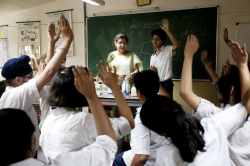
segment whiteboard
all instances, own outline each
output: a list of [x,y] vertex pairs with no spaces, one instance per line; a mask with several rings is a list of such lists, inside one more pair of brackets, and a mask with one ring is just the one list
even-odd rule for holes
[[250,23],[237,23],[236,26],[236,41],[241,45],[239,46],[243,46],[243,44],[246,44],[247,50],[247,52],[250,52]]

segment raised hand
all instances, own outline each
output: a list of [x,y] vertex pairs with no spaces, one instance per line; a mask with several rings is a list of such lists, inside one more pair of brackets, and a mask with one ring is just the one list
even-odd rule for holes
[[154,72],[156,72],[157,76],[158,74],[158,69],[154,66],[149,66],[149,69]]
[[23,55],[27,55],[31,58],[29,59],[36,59],[34,55],[28,51],[25,51],[24,49],[23,54]]
[[184,56],[187,57],[191,57],[195,54],[199,47],[199,42],[198,38],[194,35],[188,35],[186,44],[184,52]]
[[88,99],[94,96],[96,96],[94,81],[94,76],[92,71],[89,67],[88,69],[90,74],[90,78],[88,75],[85,69],[81,66],[75,66],[77,67],[72,69],[72,70],[75,77],[75,82],[74,84],[77,90]]
[[48,27],[47,35],[50,42],[56,43],[58,40],[60,36],[60,29],[56,35],[55,28],[55,24],[52,22],[51,22]]
[[42,59],[39,64],[39,70],[40,68],[39,73],[40,75],[44,70],[46,66],[45,60],[43,59]]
[[117,68],[113,67],[113,71],[112,73],[112,69],[109,65],[107,61],[106,62],[106,67],[103,62],[104,61],[100,61],[101,65],[103,69],[102,71],[101,67],[97,64],[96,66],[99,72],[98,75],[104,84],[108,86],[111,90],[115,88],[119,88],[118,83],[117,77],[116,74],[116,69]]
[[237,65],[238,66],[242,65],[247,64],[248,60],[248,54],[246,50],[246,46],[245,43],[241,49],[240,45],[236,42],[233,42],[233,40],[230,44],[231,52],[234,59]]
[[226,43],[228,40],[228,31],[226,27],[223,31],[224,31],[223,38]]
[[209,62],[207,60],[208,54],[209,53],[205,50],[206,51],[202,52],[202,56],[201,57],[202,61],[204,64]]
[[159,26],[166,32],[170,32],[169,25],[169,21],[167,19],[163,19],[162,21],[162,25]]
[[210,67],[214,62],[214,60],[211,60],[209,63]]
[[59,25],[60,23],[59,29],[60,33],[64,36],[65,39],[68,39],[73,40],[74,38],[74,36],[71,28],[70,27],[68,20],[63,16],[65,15],[61,15],[60,19],[59,20]]
[[226,66],[224,70],[224,74],[226,75],[230,75],[230,69],[231,65],[229,61],[229,59],[228,59],[225,61],[226,65]]

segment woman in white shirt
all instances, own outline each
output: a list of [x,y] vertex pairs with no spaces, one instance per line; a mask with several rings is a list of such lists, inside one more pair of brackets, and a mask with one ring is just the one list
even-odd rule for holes
[[[60,153],[66,152],[77,151],[95,142],[97,134],[93,117],[92,113],[83,112],[76,109],[76,107],[81,107],[89,105],[86,99],[82,94],[78,92],[74,85],[74,80],[75,78],[72,72],[73,67],[69,67],[61,70],[56,74],[51,83],[50,90],[49,98],[47,99],[48,103],[52,108],[51,113],[47,118],[43,125],[41,132],[40,141],[39,143],[44,153],[48,163],[50,159],[55,159]],[[109,119],[115,132],[117,139],[121,138],[125,135],[130,134],[132,128],[134,128],[134,121],[132,113],[127,103],[123,97],[124,101],[122,103],[116,102],[119,110],[120,118]],[[113,91],[113,93],[116,98],[116,94]]]

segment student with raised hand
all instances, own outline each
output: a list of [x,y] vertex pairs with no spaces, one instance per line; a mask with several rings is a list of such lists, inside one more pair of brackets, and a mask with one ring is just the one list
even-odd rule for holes
[[[230,157],[234,164],[237,165],[246,166],[250,165],[250,150],[249,152],[250,146],[250,131],[250,118],[248,113],[248,117],[247,119],[244,123],[243,127],[240,128],[233,133],[228,137],[229,147]],[[245,91],[241,94],[244,95],[247,93],[249,93],[247,88],[250,84],[250,82],[248,68],[247,64],[248,60],[248,54],[246,50],[246,44],[245,46],[244,44],[242,49],[239,44],[235,42],[231,42],[230,48],[232,49],[232,54],[234,59],[236,63],[239,68],[240,75],[242,87],[242,91]],[[246,101],[241,100],[245,103]]]
[[[155,66],[158,70],[160,81],[162,85],[169,94],[173,97],[173,85],[174,87],[172,80],[173,73],[172,72],[172,58],[175,54],[177,49],[179,48],[179,44],[171,32],[169,26],[169,21],[166,19],[162,19],[162,24],[161,29],[156,29],[151,32],[152,40],[154,47],[156,48],[153,53],[150,60],[150,67]],[[166,42],[167,34],[173,44],[173,46],[164,46],[165,40]]]
[[23,55],[26,55],[30,57],[30,59],[32,62],[33,68],[32,66],[33,75],[35,76],[37,74],[38,70],[38,66],[37,61],[34,55],[28,51],[23,51]]
[[209,61],[208,63],[207,57],[208,59],[208,52],[205,50],[202,54],[201,58],[206,68],[206,70],[214,83],[215,84],[217,84],[220,78],[221,77],[225,75],[230,75],[236,79],[239,80],[238,67],[234,65],[231,65],[228,59],[225,61],[226,65],[222,67],[222,71],[220,76],[217,75],[217,72],[216,74],[214,70],[211,66]]
[[[114,158],[117,148],[115,135],[109,120],[105,111],[99,99],[96,94],[94,86],[94,79],[92,71],[90,70],[91,75],[90,79],[87,73],[83,67],[77,67],[77,69],[72,69],[75,77],[75,87],[82,95],[86,96],[86,98],[92,111],[94,121],[97,134],[97,138],[95,142],[89,146],[82,148],[75,152],[63,153],[59,155],[55,159],[51,160],[51,165],[56,166],[105,166],[111,165]],[[9,109],[2,109],[0,112],[0,132],[3,134],[0,138],[1,146],[0,150],[1,158],[1,165],[20,166],[45,166],[46,164],[40,161],[33,158],[35,154],[36,148],[36,139],[34,135],[35,129],[33,124],[30,119],[25,112],[21,110]],[[111,86],[118,86],[113,83],[109,73],[105,73],[107,74],[103,76],[107,84]],[[18,139],[16,139],[16,135],[18,135]]]
[[[40,143],[39,143],[42,148],[47,161],[48,162],[52,159],[54,159],[60,154],[64,152],[77,151],[95,142],[97,135],[94,123],[93,115],[90,113],[80,111],[75,108],[80,107],[89,106],[89,101],[86,100],[85,96],[78,92],[74,85],[74,80],[75,78],[72,71],[75,67],[71,66],[71,67],[62,68],[55,76],[52,81],[50,87],[50,92],[48,97],[47,102],[51,107],[50,114],[46,119],[42,127],[40,139]],[[105,84],[110,87],[116,100],[119,110],[120,118],[110,118],[110,121],[114,130],[116,137],[119,138],[124,136],[130,134],[132,128],[134,128],[134,119],[131,111],[119,88],[115,70],[112,71],[107,62],[108,71],[103,62],[101,61],[103,72],[98,64],[97,66],[100,73],[99,75]],[[112,81],[112,84],[109,82]]]
[[[73,40],[73,34],[68,22],[63,15],[60,18],[60,27],[62,34],[65,38],[61,46],[61,48],[52,59],[42,74],[37,77],[33,80],[33,74],[31,66],[29,64],[30,58],[24,55],[19,58],[14,58],[7,61],[4,65],[2,71],[2,76],[6,78],[7,85],[5,93],[2,96],[0,100],[0,108],[14,108],[24,110],[28,115],[33,123],[35,127],[35,135],[37,142],[36,150],[38,148],[39,136],[39,131],[37,117],[36,112],[32,105],[36,101],[40,98],[40,93],[42,89],[54,76],[54,75],[58,70],[62,62],[66,55],[71,43]],[[49,39],[49,47],[54,48],[55,41]]]
[[[143,105],[141,112],[141,121],[145,126],[168,139],[172,143],[169,145],[163,145],[157,150],[155,166],[201,166],[212,166],[210,165],[226,166],[231,165],[227,140],[227,137],[236,131],[241,125],[250,111],[250,101],[249,99],[250,93],[249,84],[250,86],[249,73],[244,67],[244,73],[240,73],[242,90],[242,101],[234,106],[230,107],[227,111],[221,112],[211,117],[204,118],[200,121],[194,117],[184,112],[180,105],[173,100],[166,97],[160,96],[147,100]],[[188,36],[188,37],[184,53],[185,58],[184,60],[181,84],[185,83],[189,86],[181,87],[181,92],[187,88],[192,88],[192,65],[193,57],[199,46],[198,40],[195,35]],[[194,100],[190,99],[184,98],[185,101],[189,102],[198,107],[199,103],[199,97],[190,92]]]
[[[205,117],[212,116],[217,113],[227,109],[231,106],[235,105],[241,101],[241,95],[239,79],[240,78],[236,79],[236,74],[228,76],[223,76],[219,79],[217,87],[217,96],[220,103],[224,103],[226,104],[224,108],[221,108],[217,107],[212,103],[211,102],[199,97],[193,92],[192,87],[192,65],[191,61],[192,57],[187,57],[187,59],[185,55],[185,60],[183,65],[181,81],[180,95],[184,100],[193,110],[193,114],[196,118],[201,119]],[[189,38],[186,45],[184,55],[188,53],[191,49],[191,48],[196,49],[198,49],[199,47],[198,39],[194,36],[192,34],[191,39]],[[192,44],[192,42],[196,44],[196,45]],[[188,45],[192,45],[189,48]]]
[[[155,166],[156,154],[157,149],[161,146],[169,143],[169,141],[165,139],[165,137],[159,135],[142,124],[140,117],[141,108],[140,106],[137,110],[135,118],[135,128],[131,132],[131,140],[130,142],[131,150],[121,153],[117,155],[113,164],[115,166]],[[144,103],[148,100],[155,97],[159,91],[159,86],[160,84],[158,75],[154,72],[149,70],[147,71],[138,72],[133,79],[135,86],[137,90],[137,95],[141,102]]]

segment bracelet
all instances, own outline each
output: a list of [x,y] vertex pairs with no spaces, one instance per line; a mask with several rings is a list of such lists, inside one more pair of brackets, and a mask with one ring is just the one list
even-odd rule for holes
[[57,50],[62,50],[66,51],[67,54],[68,52],[69,51],[64,48],[60,48]]

